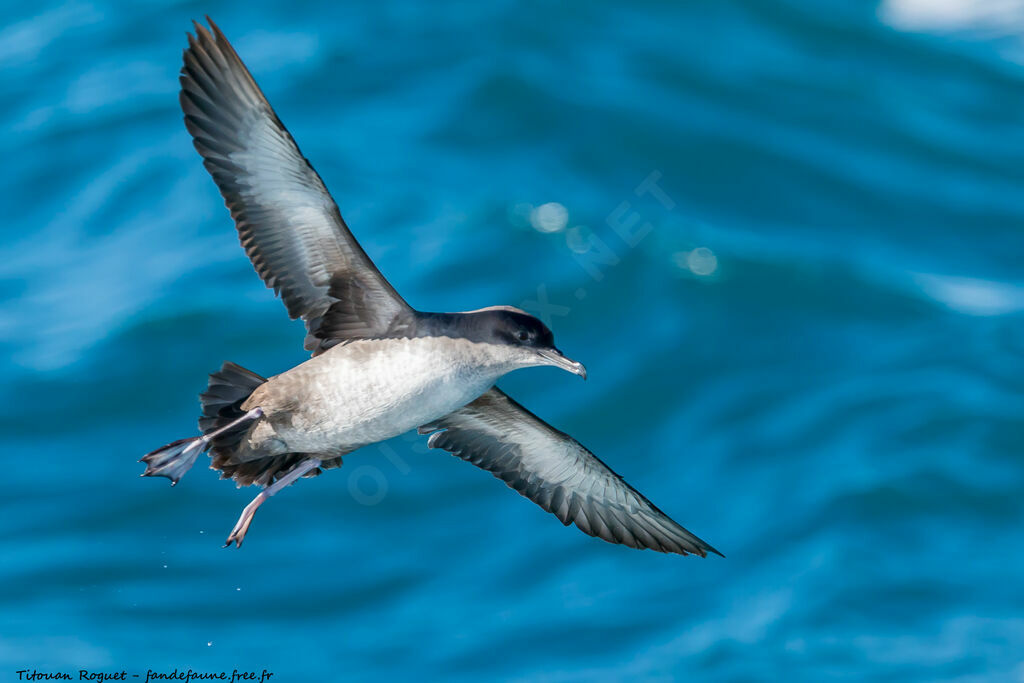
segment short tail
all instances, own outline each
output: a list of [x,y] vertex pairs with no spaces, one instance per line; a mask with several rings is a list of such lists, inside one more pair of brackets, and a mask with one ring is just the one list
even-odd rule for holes
[[140,461],[148,465],[142,476],[163,476],[169,478],[174,486],[194,464],[198,456],[213,447],[220,449],[230,449],[237,445],[252,423],[263,415],[259,408],[245,413],[241,408],[242,404],[266,379],[231,362],[225,362],[220,370],[210,375],[208,387],[200,396],[202,415],[199,420],[199,426],[204,435],[175,441],[145,455]]

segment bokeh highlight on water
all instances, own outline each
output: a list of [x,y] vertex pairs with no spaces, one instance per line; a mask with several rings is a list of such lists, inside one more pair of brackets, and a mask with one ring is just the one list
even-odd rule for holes
[[[960,0],[500,3],[130,3],[74,0],[63,3],[4,3],[0,41],[3,177],[0,336],[5,446],[0,523],[0,679],[19,669],[270,669],[279,681],[399,678],[574,680],[767,679],[1020,680],[1024,673],[1024,573],[1021,435],[1024,424],[1024,191],[1024,4]],[[141,453],[192,432],[204,376],[228,359],[269,375],[303,360],[302,330],[258,280],[238,245],[230,220],[179,119],[176,78],[189,21],[209,13],[223,27],[330,188],[365,249],[412,305],[433,310],[470,309],[503,301],[548,317],[562,349],[589,367],[587,384],[553,370],[523,371],[501,383],[517,399],[585,443],[661,507],[727,554],[727,560],[672,557],[607,545],[567,528],[484,473],[405,437],[351,457],[343,469],[293,487],[263,507],[241,552],[219,548],[251,490],[237,490],[200,466],[177,487],[138,478]]]

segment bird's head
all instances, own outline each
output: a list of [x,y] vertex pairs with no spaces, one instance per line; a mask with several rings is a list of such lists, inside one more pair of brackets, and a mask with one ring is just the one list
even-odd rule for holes
[[467,319],[486,339],[489,343],[501,345],[511,354],[515,363],[520,367],[548,365],[560,368],[586,379],[587,373],[582,363],[569,359],[555,346],[553,334],[545,324],[535,317],[517,308],[509,306],[496,306],[466,313]]

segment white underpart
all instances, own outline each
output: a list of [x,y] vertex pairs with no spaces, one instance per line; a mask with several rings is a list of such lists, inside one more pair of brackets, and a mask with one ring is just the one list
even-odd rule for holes
[[[452,412],[478,397],[506,372],[538,362],[518,348],[437,336],[409,339],[356,341],[337,346],[270,380],[245,405],[263,407],[269,418],[256,426],[248,437],[253,447],[266,440],[278,439],[286,452],[336,453],[394,437]],[[287,413],[285,424],[277,417]]]

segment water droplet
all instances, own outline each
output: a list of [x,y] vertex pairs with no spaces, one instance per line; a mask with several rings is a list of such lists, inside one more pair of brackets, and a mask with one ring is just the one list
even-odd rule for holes
[[563,205],[557,202],[548,202],[536,208],[531,212],[530,219],[531,223],[535,229],[542,232],[549,233],[558,232],[564,230],[568,221],[568,211]]
[[701,276],[707,276],[713,274],[717,269],[717,258],[713,252],[707,247],[697,247],[688,254],[687,261],[688,268],[696,275]]
[[679,269],[688,270],[697,276],[708,276],[713,274],[717,269],[718,264],[716,255],[707,247],[698,247],[690,251],[683,251],[674,253],[672,257],[674,263]]

